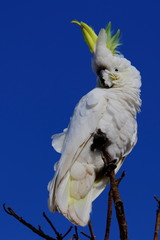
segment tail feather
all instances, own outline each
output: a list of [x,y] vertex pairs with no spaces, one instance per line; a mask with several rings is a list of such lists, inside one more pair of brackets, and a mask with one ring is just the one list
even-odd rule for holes
[[49,195],[48,206],[50,210],[51,211],[53,212],[57,210],[61,212],[61,213],[65,215],[67,212],[68,205],[69,193],[69,172],[58,186],[56,184],[57,176],[56,176],[49,182],[48,187]]
[[[77,225],[84,226],[89,222],[90,215],[92,208],[92,203],[100,194],[104,190],[106,186],[109,182],[109,177],[103,177],[100,181],[95,181],[95,176],[92,171],[91,165],[86,164],[82,167],[78,162],[79,166],[78,167],[80,175],[78,177],[78,173],[74,176],[71,171],[68,171],[63,178],[57,181],[58,175],[58,170],[55,176],[48,186],[49,193],[49,202],[48,200],[49,209],[53,212],[57,210],[61,213],[72,222]],[[118,161],[117,165],[116,172],[118,171],[122,164],[124,159],[123,158]],[[84,178],[83,170],[87,172]],[[82,179],[79,179],[81,175]],[[77,180],[75,179],[77,176]]]
[[51,212],[55,212],[57,209],[56,210],[55,197],[55,178],[51,180],[48,184],[47,188],[49,192],[48,207]]
[[78,199],[72,197],[70,193],[71,193],[70,188],[72,179],[71,179],[69,171],[61,181],[57,187],[56,184],[56,179],[53,179],[49,184],[48,189],[50,192],[48,204],[51,211],[55,211],[57,210],[61,213],[72,222],[77,225],[84,226],[88,223],[92,206],[92,189],[88,192],[84,198]]
[[90,217],[90,213],[92,208],[92,191],[90,191],[86,196],[85,198],[79,200],[73,199],[69,202],[69,206],[68,211],[67,218],[75,224],[77,225],[84,226],[88,223]]

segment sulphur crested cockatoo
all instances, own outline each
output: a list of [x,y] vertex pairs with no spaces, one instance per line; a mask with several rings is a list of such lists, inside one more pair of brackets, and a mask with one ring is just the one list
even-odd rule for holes
[[136,115],[139,110],[141,104],[140,95],[141,78],[138,70],[132,66],[130,61],[123,57],[115,48],[119,45],[119,30],[112,37],[111,30],[111,24],[109,23],[106,29],[101,29],[98,36],[95,33],[88,25],[82,22],[73,21],[80,26],[85,39],[93,55],[92,64],[93,70],[97,76],[97,86],[84,96],[80,100],[75,109],[69,124],[68,128],[61,133],[52,136],[52,145],[57,152],[61,153],[60,159],[55,165],[55,175],[48,185],[49,195],[49,199],[48,204],[51,211],[58,211],[71,221],[73,224],[84,226],[88,223],[92,207],[92,203],[105,188],[109,181],[104,167],[104,163],[100,149],[96,148],[95,139],[101,132],[109,142],[106,146],[106,150],[109,155],[116,163],[116,167],[115,172],[117,172],[121,166],[125,157],[128,155],[136,143],[137,139],[137,128]]

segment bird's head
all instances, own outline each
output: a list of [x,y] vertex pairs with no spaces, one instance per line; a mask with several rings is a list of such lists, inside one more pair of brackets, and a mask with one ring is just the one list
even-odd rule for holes
[[138,88],[141,86],[140,75],[139,71],[134,67],[132,66],[130,61],[129,61],[121,55],[117,49],[118,46],[121,45],[120,40],[120,30],[117,31],[115,35],[112,35],[111,28],[111,22],[107,25],[106,29],[101,29],[97,37],[93,29],[83,22],[73,21],[71,22],[78,24],[82,31],[85,40],[90,50],[93,55],[92,64],[93,70],[97,76],[97,83],[98,87],[107,88],[115,87],[113,88],[128,86]]

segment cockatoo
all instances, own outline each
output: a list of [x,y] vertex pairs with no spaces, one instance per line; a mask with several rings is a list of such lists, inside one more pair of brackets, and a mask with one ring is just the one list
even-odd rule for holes
[[103,139],[107,139],[105,149],[116,165],[115,174],[119,170],[126,156],[130,153],[137,141],[137,128],[136,115],[140,108],[141,102],[140,95],[141,79],[139,71],[125,58],[115,49],[120,45],[119,40],[119,29],[116,34],[112,36],[111,31],[111,23],[108,24],[106,29],[101,29],[97,37],[93,29],[83,22],[73,21],[78,24],[81,28],[84,38],[93,54],[92,65],[93,70],[97,76],[97,86],[83,97],[76,106],[68,127],[63,132],[52,136],[52,145],[55,150],[61,154],[60,160],[54,166],[55,173],[54,177],[48,184],[49,195],[48,208],[53,212],[58,211],[73,223],[77,225],[84,226],[88,223],[92,207],[92,203],[101,193],[109,182],[109,179],[105,171],[106,167],[100,149],[100,145],[104,143]]

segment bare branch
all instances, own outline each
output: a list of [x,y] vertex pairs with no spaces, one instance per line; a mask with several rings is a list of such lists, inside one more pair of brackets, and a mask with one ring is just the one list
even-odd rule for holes
[[77,226],[74,226],[75,230],[75,234],[74,234],[72,239],[79,240],[78,231]]
[[92,237],[87,234],[81,231],[81,235],[82,234],[89,239],[92,239],[90,238]]
[[94,234],[91,220],[89,220],[88,225],[90,231],[91,237],[90,239],[93,240],[97,239],[96,238]]
[[95,240],[96,238],[96,236],[94,234],[91,220],[89,220],[88,225],[90,233],[90,235],[87,234],[83,232],[80,233],[83,234],[83,235],[91,240]]
[[49,224],[53,230],[57,237],[57,240],[61,240],[65,238],[69,233],[73,227],[71,225],[70,227],[64,235],[63,235],[57,231],[50,219],[49,219],[45,213],[46,212],[43,212],[43,216]]
[[118,186],[124,177],[125,177],[126,173],[124,170],[121,175],[117,180]]
[[30,229],[35,233],[41,237],[47,240],[63,240],[69,233],[73,227],[71,226],[64,235],[63,235],[57,231],[50,219],[49,219],[45,213],[46,212],[43,212],[43,216],[49,224],[53,230],[57,237],[56,238],[56,239],[51,237],[47,235],[42,231],[42,227],[39,225],[38,224],[38,228],[36,228],[32,225],[24,220],[23,218],[18,216],[12,209],[11,207],[7,207],[7,209],[4,202],[3,207],[4,211],[9,215],[13,216],[15,218],[24,225]]
[[61,240],[62,238],[62,234],[59,233],[54,226],[51,221],[47,216],[45,213],[46,212],[43,212],[43,216],[49,224],[53,230],[56,235],[58,240]]
[[155,199],[158,203],[158,208],[160,208],[160,201],[157,196],[154,196]]
[[120,234],[120,239],[123,240],[128,240],[128,235],[127,224],[126,222],[124,209],[122,200],[121,199],[118,189],[118,184],[116,182],[115,173],[112,171],[110,174],[110,181],[113,194],[113,198],[116,212],[116,214],[119,226]]
[[108,204],[107,213],[106,228],[104,240],[109,240],[110,230],[112,215],[112,204],[113,194],[111,188],[108,195]]
[[[108,173],[107,174],[110,179],[110,183],[112,191],[114,204],[115,205],[116,215],[118,222],[120,233],[120,239],[123,240],[128,240],[128,231],[127,224],[126,222],[124,209],[122,200],[121,199],[118,188],[118,182],[119,182],[120,182],[123,177],[123,176],[121,177],[119,181],[117,180],[116,181],[115,172],[113,169],[112,171],[108,171]],[[102,157],[104,161],[104,164],[106,164],[107,162],[108,166],[111,161],[112,163],[112,160],[110,156],[106,150],[105,146],[102,150]],[[125,175],[125,173],[122,174]]]
[[71,230],[72,230],[73,226],[70,226],[70,227],[67,231],[62,237],[63,240],[67,235],[68,235]]
[[8,214],[12,216],[16,219],[21,223],[27,227],[35,233],[41,237],[47,240],[56,240],[56,239],[49,236],[45,234],[42,230],[41,226],[38,226],[38,229],[34,227],[34,226],[27,222],[21,217],[16,214],[12,209],[11,207],[7,207],[7,209],[4,203],[3,205],[4,211]]
[[[111,188],[108,194],[108,204],[107,213],[106,228],[104,240],[109,240],[110,230],[112,215],[112,207],[113,193]],[[118,185],[119,185],[119,184],[124,177],[125,175],[125,171],[123,171],[120,177],[116,180]]]
[[156,211],[156,220],[155,225],[154,236],[154,240],[158,240],[158,235],[160,228],[160,201],[155,195],[154,197],[155,199],[158,203],[158,209]]
[[3,208],[5,212],[9,215],[13,215],[9,212],[11,211],[8,211],[5,205],[5,203],[3,203]]

